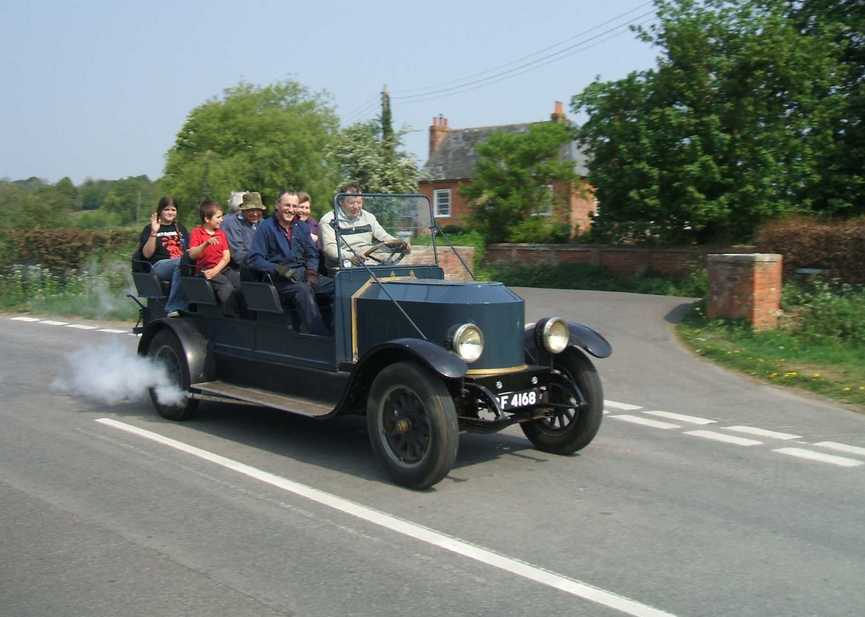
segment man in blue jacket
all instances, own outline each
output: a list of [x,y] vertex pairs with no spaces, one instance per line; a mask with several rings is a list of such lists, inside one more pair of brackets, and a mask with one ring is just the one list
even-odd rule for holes
[[299,313],[303,330],[312,334],[329,335],[315,299],[315,292],[327,293],[333,285],[319,281],[318,269],[319,261],[318,252],[311,240],[306,229],[296,218],[297,194],[286,192],[281,195],[275,207],[274,215],[260,224],[255,234],[246,264],[254,270],[270,274],[281,298],[294,302]]

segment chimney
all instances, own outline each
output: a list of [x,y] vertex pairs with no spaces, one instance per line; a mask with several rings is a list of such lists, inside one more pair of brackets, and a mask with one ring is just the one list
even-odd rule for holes
[[448,124],[447,120],[443,115],[439,114],[437,117],[433,117],[432,123],[429,129],[429,151],[428,155],[430,158],[445,138],[448,132]]
[[554,106],[554,110],[550,117],[551,121],[558,123],[567,123],[567,118],[565,114],[564,109],[563,102],[559,101],[555,101]]

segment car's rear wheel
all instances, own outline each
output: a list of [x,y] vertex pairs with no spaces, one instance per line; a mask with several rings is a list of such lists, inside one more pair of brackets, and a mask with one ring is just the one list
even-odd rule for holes
[[367,423],[370,442],[376,456],[396,483],[413,489],[425,489],[435,484],[447,475],[455,461],[458,447],[459,433],[455,407],[451,396],[441,379],[426,368],[410,362],[400,362],[388,366],[379,373],[372,384],[367,403]]
[[[557,404],[546,417],[520,424],[524,433],[537,449],[557,454],[571,454],[587,446],[593,439],[599,430],[603,416],[603,391],[600,379],[594,366],[586,357],[576,350],[567,350],[555,357],[554,366],[572,381],[578,391],[569,388],[555,387],[550,389],[550,402]],[[584,405],[579,405],[580,398],[584,400]]]
[[151,386],[148,390],[152,402],[160,415],[167,419],[178,421],[189,419],[196,412],[198,401],[187,396],[189,392],[190,380],[190,374],[185,355],[182,345],[175,334],[166,328],[157,332],[148,348],[147,355],[165,369],[168,378],[167,383]]

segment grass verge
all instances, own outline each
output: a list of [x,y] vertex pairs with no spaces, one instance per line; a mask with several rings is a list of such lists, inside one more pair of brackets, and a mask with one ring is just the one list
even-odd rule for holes
[[124,321],[135,320],[138,314],[137,307],[125,296],[131,288],[131,280],[125,264],[111,263],[103,266],[90,268],[80,271],[72,270],[60,273],[38,265],[30,266],[13,266],[0,273],[0,310],[28,312],[62,316],[76,316],[93,319]]
[[801,322],[786,324],[783,329],[755,333],[747,323],[722,320],[707,320],[701,304],[695,306],[677,328],[680,338],[696,353],[726,367],[734,369],[772,384],[803,389],[854,406],[865,413],[865,346],[850,344],[839,338],[827,336],[816,339],[803,333],[800,328]]

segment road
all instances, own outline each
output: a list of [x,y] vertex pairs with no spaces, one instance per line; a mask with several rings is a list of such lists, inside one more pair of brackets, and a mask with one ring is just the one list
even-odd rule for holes
[[610,338],[615,355],[597,363],[604,382],[607,414],[597,440],[575,457],[559,457],[535,451],[517,428],[495,435],[462,435],[456,468],[430,492],[413,492],[393,486],[372,458],[363,422],[351,417],[326,424],[261,409],[211,404],[192,422],[173,423],[160,419],[144,401],[104,405],[52,388],[73,350],[112,343],[134,350],[137,339],[99,324],[87,329],[0,316],[0,613],[11,616],[342,616],[536,615],[746,617],[865,616],[865,416],[755,382],[693,357],[676,342],[671,326],[688,300],[614,293],[517,289],[526,300],[529,320],[551,313],[590,324]]

